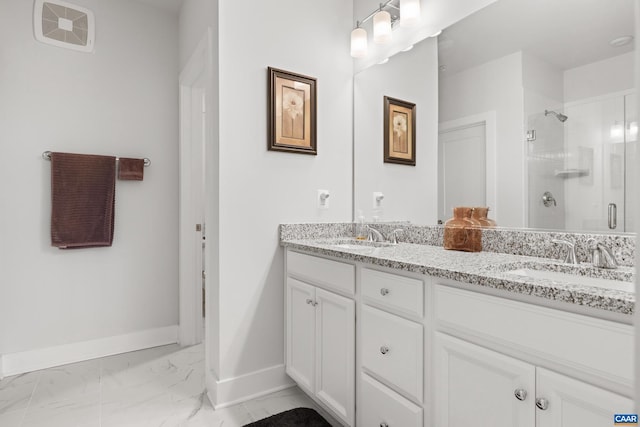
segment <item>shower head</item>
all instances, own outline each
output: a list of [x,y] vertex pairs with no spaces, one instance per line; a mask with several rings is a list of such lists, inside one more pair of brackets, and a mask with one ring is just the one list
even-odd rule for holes
[[545,110],[545,116],[549,115],[550,114],[554,115],[560,122],[565,122],[568,118],[568,116],[564,115],[564,114],[549,110]]

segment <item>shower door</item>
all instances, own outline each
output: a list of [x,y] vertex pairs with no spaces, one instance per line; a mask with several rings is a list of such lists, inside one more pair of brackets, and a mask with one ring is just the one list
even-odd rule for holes
[[[529,217],[529,226],[537,228],[565,229],[571,231],[618,232],[634,231],[632,219],[636,196],[635,187],[635,168],[637,129],[635,95],[615,94],[569,103],[564,106],[564,114],[569,118],[563,122],[553,115],[536,114],[529,117],[529,129],[536,130],[536,140],[528,143]],[[553,194],[553,202],[545,203],[542,199],[547,190]]]

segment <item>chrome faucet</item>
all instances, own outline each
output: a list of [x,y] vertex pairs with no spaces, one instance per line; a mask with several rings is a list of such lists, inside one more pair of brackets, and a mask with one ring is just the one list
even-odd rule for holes
[[593,238],[590,238],[587,242],[591,257],[591,261],[593,266],[599,268],[611,269],[615,269],[619,266],[610,248],[607,247]]
[[391,244],[395,245],[398,244],[398,240],[397,239],[400,234],[404,233],[404,230],[402,229],[394,229],[389,236],[388,240]]
[[567,253],[565,257],[564,262],[570,264],[578,264],[577,257],[576,259],[575,245],[574,243],[564,240],[557,239],[553,239],[552,241],[553,243],[563,245],[567,247]]
[[385,242],[385,239],[381,232],[372,227],[366,224],[366,228],[368,232],[367,241],[372,242]]

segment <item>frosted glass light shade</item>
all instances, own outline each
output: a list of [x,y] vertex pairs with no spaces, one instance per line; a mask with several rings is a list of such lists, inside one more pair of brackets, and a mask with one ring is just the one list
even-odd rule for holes
[[374,34],[373,39],[375,43],[382,44],[387,43],[391,41],[392,37],[391,17],[389,13],[385,11],[379,11],[374,15],[373,20],[373,28]]
[[368,46],[367,35],[366,31],[362,28],[355,28],[351,33],[351,56],[355,58],[364,58],[367,54]]
[[411,27],[416,25],[420,22],[421,16],[421,11],[420,0],[401,0],[400,5],[400,22],[402,27]]

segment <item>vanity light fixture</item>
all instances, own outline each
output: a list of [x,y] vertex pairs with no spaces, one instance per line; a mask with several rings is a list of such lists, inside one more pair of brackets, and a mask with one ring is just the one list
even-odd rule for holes
[[374,42],[380,44],[384,44],[389,43],[392,39],[392,25],[391,16],[389,12],[382,10],[382,5],[380,9],[373,17],[373,38]]
[[368,45],[367,34],[365,30],[360,27],[360,23],[358,20],[357,26],[351,33],[351,56],[355,58],[362,58],[366,56],[368,51]]
[[362,20],[357,21],[356,27],[351,33],[351,56],[355,58],[362,58],[366,56],[367,52],[367,31],[360,26],[373,19],[373,42],[380,44],[389,43],[392,39],[392,30],[399,22],[403,27],[416,25],[420,21],[421,11],[420,4],[422,0],[388,0],[383,3],[380,3],[379,7]]
[[420,21],[421,13],[420,0],[402,0],[400,6],[400,10],[401,26],[406,27],[412,27],[417,25]]

